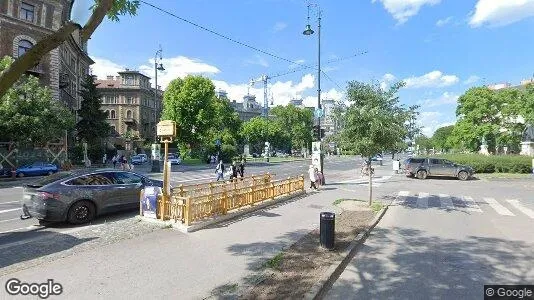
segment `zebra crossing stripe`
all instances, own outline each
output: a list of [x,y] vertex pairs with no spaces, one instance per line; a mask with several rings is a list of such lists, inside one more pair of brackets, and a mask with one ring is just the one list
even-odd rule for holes
[[489,204],[498,214],[503,215],[512,216],[516,216],[512,212],[498,202],[493,198],[483,198],[483,200]]
[[420,208],[428,208],[428,201],[429,193],[424,192],[420,192],[418,195],[417,203],[417,207]]
[[439,194],[441,208],[446,209],[454,209],[454,206],[452,200],[450,196],[446,194]]
[[508,199],[510,200],[505,200],[517,209],[529,217],[533,219],[534,219],[534,211],[526,207],[522,204],[521,204],[519,200],[515,199]]
[[462,196],[462,200],[465,202],[466,206],[466,210],[471,211],[477,212],[481,212],[482,214],[482,211],[478,205],[476,203],[472,197],[468,196]]
[[410,192],[408,191],[399,191],[396,198],[393,203],[393,205],[401,205],[405,203],[406,202],[406,198],[409,196]]

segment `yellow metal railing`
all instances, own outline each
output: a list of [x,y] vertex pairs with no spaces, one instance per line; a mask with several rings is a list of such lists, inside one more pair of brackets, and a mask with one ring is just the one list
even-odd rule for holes
[[223,183],[213,183],[201,185],[181,186],[172,190],[170,197],[165,203],[164,208],[162,198],[158,198],[160,212],[163,212],[163,220],[170,220],[179,221],[188,225],[193,222],[219,215],[225,215],[230,211],[244,207],[249,206],[268,200],[273,200],[277,197],[290,194],[299,191],[304,191],[304,177],[302,176],[273,181],[271,174],[267,174],[259,176],[250,176],[248,181],[243,180],[244,183],[227,181]]

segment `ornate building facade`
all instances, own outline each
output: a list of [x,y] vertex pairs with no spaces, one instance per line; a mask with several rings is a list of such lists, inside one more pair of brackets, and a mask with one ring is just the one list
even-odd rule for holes
[[[33,47],[37,42],[46,36],[58,30],[65,21],[69,20],[74,0],[1,0],[0,5],[0,57],[7,56],[17,58]],[[75,31],[62,45],[44,56],[41,62],[27,72],[39,78],[40,82],[51,89],[53,98],[64,103],[74,114],[80,107],[81,98],[78,92],[81,83],[89,73],[89,67],[94,63],[87,53],[87,44],[81,41],[79,31]]]

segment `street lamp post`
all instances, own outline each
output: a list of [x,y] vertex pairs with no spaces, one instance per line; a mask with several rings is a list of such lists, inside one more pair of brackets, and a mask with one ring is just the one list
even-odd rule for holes
[[[303,33],[304,35],[308,36],[312,35],[315,31],[311,28],[310,21],[310,9],[313,5],[317,10],[318,24],[317,32],[318,38],[318,71],[317,75],[318,81],[317,79],[318,84],[317,95],[317,106],[319,111],[323,110],[322,109],[321,100],[321,12],[322,14],[319,4],[308,4],[308,22]],[[322,115],[316,116],[317,120],[318,134],[317,141],[321,143],[321,119]],[[323,173],[324,169],[323,154],[321,149],[320,159],[321,173]]]
[[[157,107],[158,91],[157,78],[158,70],[163,71],[165,70],[161,62],[162,58],[162,50],[160,46],[160,49],[156,52],[155,57],[155,77],[154,100],[154,142],[153,147],[152,170],[150,171],[160,173],[160,168],[159,153],[156,153],[156,151],[159,151],[159,145],[157,139],[157,128],[156,124],[157,120]],[[159,55],[160,62],[158,66],[158,56]]]

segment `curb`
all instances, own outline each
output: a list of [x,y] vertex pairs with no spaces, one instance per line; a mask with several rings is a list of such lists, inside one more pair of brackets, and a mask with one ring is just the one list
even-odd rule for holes
[[322,299],[334,283],[344,270],[356,253],[358,249],[364,242],[374,228],[380,221],[389,207],[389,205],[387,205],[376,215],[372,222],[370,227],[364,233],[359,233],[355,239],[351,243],[341,254],[342,259],[340,261],[333,264],[310,290],[304,297],[304,299],[311,300]]

